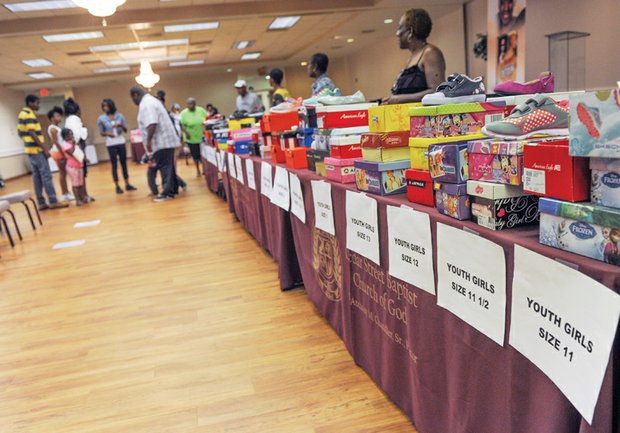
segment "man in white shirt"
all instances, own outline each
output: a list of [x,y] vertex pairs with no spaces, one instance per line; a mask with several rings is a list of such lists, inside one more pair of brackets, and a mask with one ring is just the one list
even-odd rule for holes
[[248,91],[247,84],[245,80],[238,80],[234,85],[238,93],[236,101],[236,112],[256,113],[262,111],[262,103],[259,97],[255,93]]
[[166,201],[174,198],[175,173],[174,166],[174,150],[180,146],[180,142],[168,113],[162,103],[155,97],[147,93],[141,87],[133,87],[130,91],[130,95],[135,104],[139,106],[138,117],[138,126],[144,138],[147,153],[151,155],[162,175],[163,192],[153,200],[157,202]]

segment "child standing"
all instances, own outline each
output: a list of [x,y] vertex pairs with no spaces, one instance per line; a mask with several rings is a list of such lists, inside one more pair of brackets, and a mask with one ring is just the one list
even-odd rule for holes
[[65,128],[61,130],[61,136],[63,140],[62,148],[67,158],[67,162],[66,166],[67,172],[71,180],[73,192],[76,200],[76,205],[80,206],[90,201],[86,191],[84,173],[83,169],[85,157],[83,151],[76,145],[73,133],[71,129]]

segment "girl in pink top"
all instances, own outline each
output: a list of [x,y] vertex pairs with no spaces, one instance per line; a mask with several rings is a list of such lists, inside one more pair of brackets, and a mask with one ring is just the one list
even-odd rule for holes
[[73,192],[76,199],[76,205],[79,206],[90,201],[89,200],[86,191],[83,167],[85,158],[83,151],[76,145],[73,133],[71,129],[65,128],[61,131],[61,136],[63,141],[62,145],[62,149],[67,157],[67,166],[66,164],[67,173],[71,180]]

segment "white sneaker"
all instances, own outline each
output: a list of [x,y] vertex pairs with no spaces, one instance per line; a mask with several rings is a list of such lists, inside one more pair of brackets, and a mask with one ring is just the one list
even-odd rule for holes
[[62,199],[65,201],[75,201],[75,197],[72,193],[68,193],[64,195],[63,194]]

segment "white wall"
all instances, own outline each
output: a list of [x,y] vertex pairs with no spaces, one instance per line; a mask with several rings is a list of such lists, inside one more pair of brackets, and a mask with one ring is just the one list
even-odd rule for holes
[[0,85],[0,175],[6,179],[22,175],[28,173],[29,167],[27,159],[23,154],[23,145],[17,133],[17,117],[21,109],[24,105],[24,94],[18,91],[10,90]]

